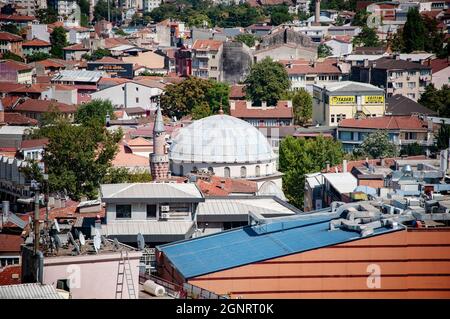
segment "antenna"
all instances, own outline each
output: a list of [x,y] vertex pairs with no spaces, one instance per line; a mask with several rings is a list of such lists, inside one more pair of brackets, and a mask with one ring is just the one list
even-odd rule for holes
[[60,229],[59,224],[55,218],[54,221],[54,225],[57,232],[60,232]]
[[82,232],[80,231],[78,236],[79,238],[79,239],[81,246],[84,246],[85,244],[85,238]]
[[94,236],[93,242],[94,246],[94,248],[97,254],[98,254],[98,252],[101,246],[101,240],[100,236]]
[[140,233],[138,233],[137,236],[137,241],[138,249],[142,251],[143,249],[144,251],[145,245],[145,240],[142,234]]

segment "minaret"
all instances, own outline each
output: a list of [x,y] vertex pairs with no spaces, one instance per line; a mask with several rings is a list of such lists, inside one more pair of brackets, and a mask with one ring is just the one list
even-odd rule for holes
[[316,25],[320,25],[320,0],[315,0],[315,23]]
[[151,172],[153,180],[157,181],[166,180],[169,174],[169,158],[167,153],[166,155],[165,147],[166,143],[165,136],[165,132],[162,114],[160,107],[158,104],[154,125],[153,132],[153,153],[150,154],[150,162]]

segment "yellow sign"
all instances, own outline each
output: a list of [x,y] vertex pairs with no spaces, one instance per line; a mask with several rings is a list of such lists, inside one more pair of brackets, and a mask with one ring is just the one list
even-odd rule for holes
[[383,104],[384,102],[384,97],[383,95],[380,95],[376,96],[364,96],[364,103],[367,104]]
[[330,98],[330,105],[345,104],[351,104],[355,103],[355,96],[333,96],[331,97]]

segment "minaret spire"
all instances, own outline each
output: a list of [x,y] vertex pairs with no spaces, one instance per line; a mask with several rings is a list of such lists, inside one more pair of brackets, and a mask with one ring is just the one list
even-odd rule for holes
[[165,135],[165,131],[163,119],[159,103],[158,104],[154,123],[153,132],[153,151],[150,155],[150,164],[151,172],[153,180],[157,181],[166,180],[169,174],[169,160],[168,155],[165,148],[166,144]]

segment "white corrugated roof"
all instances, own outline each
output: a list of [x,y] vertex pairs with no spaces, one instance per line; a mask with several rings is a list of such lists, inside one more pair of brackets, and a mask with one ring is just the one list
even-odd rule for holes
[[294,215],[296,212],[271,198],[264,198],[242,199],[235,198],[225,199],[214,199],[206,198],[205,202],[199,203],[196,211],[198,215],[241,215],[248,214],[249,211],[261,214],[269,214],[273,215],[277,214],[286,215]]
[[101,195],[103,200],[122,198],[134,198],[132,199],[141,198],[197,198],[201,199],[203,196],[195,184],[179,183],[123,183],[119,184],[105,184],[101,185]]
[[324,84],[314,84],[317,86],[323,88],[327,87],[326,88],[327,91],[332,92],[341,91],[339,90],[356,92],[361,91],[375,91],[380,92],[384,91],[384,90],[375,86],[371,84],[351,81],[341,81],[339,82],[332,82]]
[[357,183],[357,179],[350,173],[348,172],[344,172],[346,173],[331,173],[323,174],[323,176],[336,190],[342,194],[349,193],[353,192],[356,187],[358,186]]
[[33,129],[33,127],[19,126],[12,126],[6,125],[0,127],[0,134],[5,134],[18,135],[22,135]]
[[64,299],[56,290],[53,286],[49,285],[45,285],[37,283],[30,283],[28,284],[8,285],[4,286],[0,286],[0,299]]
[[104,76],[105,72],[101,71],[76,70],[62,70],[56,75],[52,78],[52,81],[85,82],[98,82],[102,76]]
[[101,234],[106,236],[121,235],[137,235],[139,232],[143,235],[185,235],[193,226],[193,221],[159,221],[155,220],[151,221],[142,220],[144,221],[112,221],[105,225],[102,225]]

